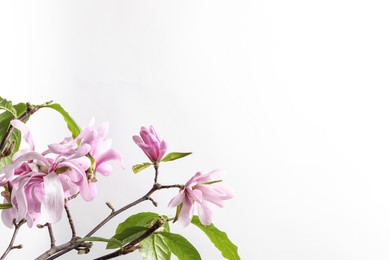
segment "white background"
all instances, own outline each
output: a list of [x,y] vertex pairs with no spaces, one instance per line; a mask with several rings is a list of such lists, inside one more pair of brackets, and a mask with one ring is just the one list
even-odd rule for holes
[[[390,21],[388,1],[280,1],[215,1],[1,1],[0,9],[0,95],[15,102],[28,101],[38,104],[50,100],[61,103],[81,125],[87,125],[93,115],[98,123],[108,120],[114,147],[122,153],[127,167],[123,172],[115,163],[115,173],[108,178],[100,177],[97,200],[89,204],[79,199],[71,205],[79,235],[83,235],[110,212],[103,204],[109,200],[116,208],[143,195],[150,187],[153,176],[151,170],[134,176],[129,165],[145,161],[145,157],[132,141],[131,136],[139,131],[140,126],[152,124],[168,143],[170,151],[193,151],[193,156],[162,166],[161,183],[183,183],[197,171],[223,168],[227,172],[225,182],[235,190],[237,196],[225,204],[225,209],[215,208],[214,222],[238,245],[243,260],[272,259],[390,259],[390,128],[389,117]],[[61,140],[68,133],[58,114],[47,110],[39,113],[29,121],[38,149],[44,149],[46,144]],[[10,252],[9,259],[32,259],[50,246],[46,231],[24,227],[16,243],[24,243],[24,250]],[[196,227],[184,229],[174,228],[197,246],[204,259],[223,259]],[[165,207],[176,191],[164,191],[153,197],[160,202],[158,212],[171,215],[175,212]],[[55,226],[58,242],[64,242],[71,236],[65,221]],[[121,215],[95,235],[110,236],[117,224],[127,216]],[[0,246],[5,249],[12,231],[3,226],[0,230]],[[144,210],[155,210],[149,202],[129,210],[129,215]],[[97,245],[92,254],[80,259],[89,259],[104,253],[102,245]],[[139,253],[134,253],[129,259],[139,259]],[[75,259],[73,253],[62,259]]]

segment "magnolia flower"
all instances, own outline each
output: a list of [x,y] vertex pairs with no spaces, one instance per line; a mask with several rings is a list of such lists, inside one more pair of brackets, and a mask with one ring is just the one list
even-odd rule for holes
[[180,205],[181,209],[177,218],[178,222],[184,226],[187,226],[192,220],[194,209],[194,204],[197,204],[198,212],[200,220],[204,225],[210,225],[212,222],[212,211],[210,207],[210,202],[220,207],[223,207],[223,201],[233,197],[233,192],[226,186],[221,183],[221,179],[223,174],[223,170],[214,170],[205,174],[198,172],[185,184],[183,189],[171,200],[168,206],[172,208]]
[[62,143],[49,145],[49,149],[41,154],[34,150],[34,145],[30,132],[23,122],[14,119],[11,124],[21,131],[26,142],[30,145],[30,149],[21,150],[13,156],[13,162],[1,169],[0,186],[7,185],[10,194],[4,197],[14,207],[2,211],[2,220],[7,226],[12,227],[13,218],[17,221],[25,219],[30,227],[36,224],[55,223],[61,219],[64,208],[64,199],[80,193],[81,197],[86,201],[92,201],[96,194],[95,177],[95,172],[99,172],[105,175],[111,174],[111,166],[105,163],[110,160],[122,160],[119,153],[109,148],[111,144],[109,140],[105,138],[108,128],[107,124],[97,131],[90,128],[84,129],[77,138],[66,138]]
[[141,137],[137,136],[133,136],[134,141],[144,152],[152,162],[159,162],[163,157],[166,151],[167,147],[167,145],[165,141],[160,139],[156,132],[152,126],[148,129],[146,127],[142,127],[140,133]]

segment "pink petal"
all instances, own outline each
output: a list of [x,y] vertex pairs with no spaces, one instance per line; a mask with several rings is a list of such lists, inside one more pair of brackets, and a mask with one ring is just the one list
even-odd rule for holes
[[[13,228],[13,219],[16,219],[17,217],[17,211],[15,207],[11,208],[2,210],[1,217],[4,224],[9,228]],[[9,203],[6,201],[4,201],[4,203]]]
[[105,161],[117,160],[119,161],[123,169],[124,167],[122,160],[122,157],[120,153],[115,150],[111,149],[101,154],[98,158],[94,158],[97,160],[96,163],[96,167],[97,167],[102,163],[107,162]]
[[103,163],[101,164],[97,167],[96,167],[95,171],[98,172],[104,176],[108,176],[112,174],[112,166],[108,163]]
[[178,223],[184,227],[189,225],[191,221],[193,216],[193,212],[194,208],[193,207],[193,203],[194,203],[192,199],[186,196],[185,195],[183,202],[183,206],[180,213],[178,220]]
[[205,203],[198,203],[198,210],[199,216],[201,223],[205,225],[209,225],[212,223],[212,219],[213,213],[211,209],[209,207],[208,203],[204,202]]
[[183,202],[185,195],[184,191],[180,191],[179,194],[178,194],[169,202],[168,207],[171,208],[176,207]]
[[31,133],[28,127],[21,121],[17,119],[15,119],[11,121],[11,125],[17,129],[21,132],[26,142],[27,142],[33,151],[35,149],[35,145],[34,145]]
[[46,176],[44,178],[44,194],[41,206],[41,211],[42,217],[45,221],[49,223],[53,223],[57,222],[61,219],[63,211],[64,205],[64,194],[62,186],[60,180],[55,172],[51,172]]

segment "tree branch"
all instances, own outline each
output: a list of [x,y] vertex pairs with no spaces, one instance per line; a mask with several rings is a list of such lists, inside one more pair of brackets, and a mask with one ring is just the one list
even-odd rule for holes
[[106,255],[100,257],[93,260],[105,260],[114,258],[123,255],[125,255],[134,251],[140,248],[140,247],[136,245],[141,242],[147,238],[151,235],[158,229],[162,226],[164,225],[165,221],[162,217],[160,219],[156,221],[154,225],[147,230],[141,235],[137,238],[127,244],[122,248],[116,251]]
[[[156,182],[153,186],[145,195],[134,201],[117,210],[112,207],[111,204],[107,204],[111,210],[111,213],[96,226],[87,234],[86,233],[85,237],[90,237],[106,224],[108,222],[112,219],[119,214],[140,203],[147,200],[150,200],[150,196],[157,190],[173,188],[183,188],[183,185],[176,184],[174,185],[162,185]],[[70,251],[80,246],[84,242],[77,242],[77,240],[72,239],[71,241],[59,246],[52,248],[41,255],[35,260],[53,260]]]
[[14,223],[15,229],[13,235],[9,244],[7,248],[3,254],[0,259],[1,260],[5,259],[5,258],[11,250],[16,249],[21,249],[22,247],[22,245],[14,246],[14,243],[18,232],[20,228],[26,221],[27,220],[23,219],[18,223],[17,224],[15,218],[13,222]]
[[73,238],[77,235],[76,234],[74,223],[72,218],[70,212],[69,208],[65,202],[65,205],[64,206],[68,220],[71,230],[72,234],[72,238]]

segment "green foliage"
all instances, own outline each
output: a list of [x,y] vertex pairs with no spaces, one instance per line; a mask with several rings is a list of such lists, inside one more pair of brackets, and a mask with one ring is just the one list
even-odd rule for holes
[[147,168],[152,165],[152,163],[146,162],[145,163],[139,164],[134,165],[132,168],[133,172],[136,173],[137,173]]
[[[118,225],[116,232],[113,238],[121,241],[123,245],[132,241],[140,236],[158,220],[162,217],[158,214],[150,212],[142,212],[137,214],[136,214],[129,217],[123,222]],[[107,249],[117,248],[114,243],[107,243]],[[168,231],[168,233],[170,229],[168,223],[165,223],[163,227],[164,231]]]
[[[140,226],[131,226],[133,227],[128,227],[123,230],[119,233],[116,234],[112,237],[113,241],[108,241],[106,248],[107,249],[114,249],[126,244],[134,240],[143,234],[148,228]],[[119,244],[114,241],[119,241],[121,245],[117,246]]]
[[196,249],[187,239],[182,236],[181,235],[167,232],[161,232],[160,234],[164,237],[166,242],[167,242],[169,248],[172,252],[172,253],[176,255],[179,260],[196,260],[201,259],[201,257],[199,253]]
[[177,152],[173,152],[171,153],[170,153],[165,156],[164,157],[164,158],[160,161],[165,162],[176,160],[187,156],[193,153],[189,152],[183,153]]
[[238,250],[237,246],[232,243],[225,232],[223,232],[218,229],[212,224],[208,226],[203,225],[200,221],[198,216],[194,216],[192,220],[192,224],[193,224],[199,228],[208,236],[211,241],[215,246],[217,248],[221,251],[222,255],[227,259],[232,260],[239,260],[240,258],[238,254]]
[[81,130],[80,128],[75,121],[69,114],[68,112],[64,110],[62,106],[60,105],[61,104],[48,102],[38,107],[42,108],[45,107],[53,109],[60,113],[63,117],[66,123],[68,128],[72,134],[73,139],[74,138],[78,136],[80,134]]
[[154,233],[146,239],[139,244],[143,247],[139,250],[139,251],[141,255],[144,260],[169,260],[171,257],[171,251],[165,238],[161,233]]
[[12,102],[7,100],[0,97],[0,109],[7,111],[14,117],[12,118],[16,118],[17,116],[17,112],[13,105],[12,106]]
[[77,240],[80,242],[88,241],[93,242],[106,242],[108,243],[115,244],[115,248],[119,248],[123,246],[122,245],[121,241],[118,240],[114,238],[106,239],[108,238],[94,237],[87,237]]
[[[0,109],[6,110],[0,114],[0,144],[6,136],[8,131],[9,131],[11,119],[12,120],[19,117],[24,113],[25,113],[27,109],[27,105],[23,103],[20,103],[16,105],[12,105],[11,101],[7,101],[4,99],[0,98],[0,102],[1,104]],[[2,168],[6,165],[12,162],[12,157],[19,149],[21,141],[21,135],[19,131],[15,129],[12,133],[4,147],[3,151],[0,151],[0,168]],[[28,121],[27,117],[24,121]]]

